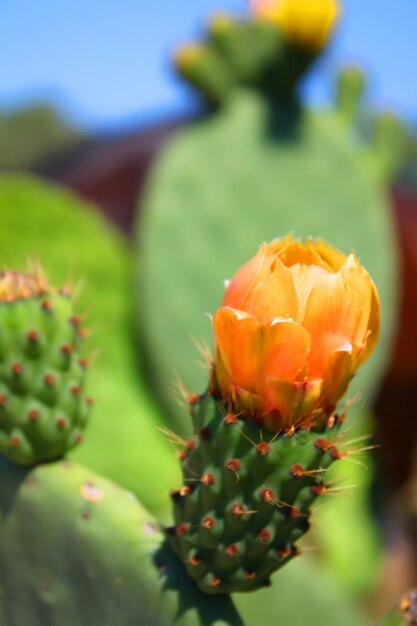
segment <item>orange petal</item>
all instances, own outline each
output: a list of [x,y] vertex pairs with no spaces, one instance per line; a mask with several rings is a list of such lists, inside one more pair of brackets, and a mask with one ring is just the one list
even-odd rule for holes
[[254,393],[249,392],[235,385],[230,390],[230,398],[235,411],[242,412],[246,415],[255,416],[259,416],[262,412],[264,408],[264,399],[260,396]]
[[246,310],[246,304],[251,292],[256,285],[266,254],[267,246],[264,242],[259,249],[256,255],[241,267],[234,275],[227,288],[223,299],[222,306],[226,306],[234,308],[238,310]]
[[368,325],[368,335],[365,339],[366,345],[360,359],[360,363],[364,362],[370,355],[374,349],[380,334],[380,302],[378,293],[375,285],[371,279],[370,280],[372,293],[371,298],[371,304]]
[[323,267],[316,265],[310,265],[312,266],[297,263],[289,268],[292,275],[298,298],[298,306],[297,321],[301,324],[304,318],[307,301],[311,291],[315,284],[328,275],[328,271]]
[[288,380],[294,380],[300,372],[306,366],[310,349],[310,337],[307,331],[301,326],[295,322],[287,320],[275,319],[270,326],[264,327],[263,366],[264,376],[272,376]]
[[279,257],[286,267],[290,267],[293,265],[298,263],[308,265],[318,265],[328,269],[327,264],[322,259],[316,250],[313,242],[310,241],[303,245],[300,241],[295,240],[283,250],[278,253]]
[[315,240],[314,244],[317,252],[320,256],[323,261],[335,272],[339,271],[345,262],[347,257],[341,252],[327,243],[323,240]]
[[291,419],[296,398],[297,391],[297,387],[296,383],[276,378],[277,377],[269,377],[267,381],[267,386],[266,390],[267,394],[266,402],[267,412],[261,419],[266,428],[271,431],[276,431],[291,424]]
[[361,346],[368,333],[370,313],[371,313],[372,295],[373,290],[371,280],[369,276],[362,268],[356,258],[350,255],[340,271],[340,274],[343,280],[345,289],[345,299],[344,312],[340,320],[340,333],[350,341]]
[[300,425],[301,422],[309,420],[321,396],[322,384],[322,380],[296,382],[292,383],[272,376],[267,379],[267,400],[268,414],[262,417],[263,422],[269,430],[276,430],[280,427],[287,427],[293,424]]
[[298,308],[298,300],[291,273],[283,264],[278,257],[267,256],[263,264],[256,284],[252,290],[245,304],[245,310],[255,316],[260,323],[269,324],[274,317],[290,318],[294,319],[296,317]]
[[227,307],[221,307],[216,313],[213,320],[214,331],[218,350],[221,358],[220,365],[227,371],[229,379],[232,383],[249,390],[253,388],[261,366],[260,359],[262,355],[262,338],[261,329],[256,319],[246,313]]
[[309,359],[308,370],[310,379],[323,379],[327,369],[330,356],[336,349],[343,346],[345,339],[340,334],[340,319],[344,311],[344,286],[340,274],[330,274],[325,278],[318,282],[313,288],[308,299],[303,324],[311,338],[311,350]]
[[335,350],[329,359],[329,364],[323,386],[323,397],[325,405],[333,406],[345,393],[354,371],[355,352],[350,344],[345,346],[346,347]]

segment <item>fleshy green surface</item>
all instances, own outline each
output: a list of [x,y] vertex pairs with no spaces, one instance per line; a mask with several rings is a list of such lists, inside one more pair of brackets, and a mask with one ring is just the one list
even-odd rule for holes
[[75,463],[61,462],[38,467],[30,471],[4,464],[0,466],[2,530],[0,541],[3,575],[0,580],[0,621],[9,626],[85,626],[96,624],[103,626],[210,626],[273,624],[285,626],[335,626],[364,626],[360,616],[342,596],[334,583],[317,563],[312,563],[306,558],[288,566],[284,574],[276,577],[276,586],[256,593],[235,595],[233,600],[238,607],[240,618],[227,595],[214,598],[200,593],[166,545],[161,545],[162,539],[153,519],[132,495]]
[[88,347],[94,353],[88,379],[88,392],[96,402],[85,437],[85,441],[71,456],[136,493],[153,512],[162,512],[167,506],[166,492],[175,482],[178,470],[176,459],[171,448],[157,430],[158,414],[143,383],[137,364],[137,343],[134,338],[134,320],[131,269],[131,253],[126,241],[108,225],[94,209],[66,191],[48,185],[33,178],[4,176],[0,184],[0,266],[24,270],[28,258],[40,260],[51,282],[60,285],[70,277],[76,281],[76,292],[81,292],[77,308],[78,312],[85,314],[85,322],[92,332]]
[[3,468],[3,474],[8,471],[6,488],[2,483],[2,531],[1,535],[2,575],[0,585],[1,611],[7,626],[89,626],[96,624],[108,626],[170,626],[174,623],[183,626],[204,624],[212,626],[230,625],[237,626],[241,622],[228,596],[213,600],[199,593],[169,548],[162,546],[163,538],[153,519],[131,494],[79,465],[67,461],[43,466],[26,473],[19,469]]
[[44,294],[11,302],[0,301],[0,452],[16,463],[28,465],[61,457],[82,440],[82,432],[86,424],[91,407],[84,391],[85,365],[79,350],[82,343],[82,330],[73,312],[71,297],[52,290]]
[[187,427],[168,391],[175,372],[190,391],[203,391],[207,374],[196,366],[198,354],[192,339],[212,341],[211,323],[205,314],[215,312],[222,299],[224,279],[230,279],[239,266],[255,254],[260,243],[291,232],[300,237],[322,237],[347,254],[354,249],[376,283],[381,297],[382,333],[377,350],[351,386],[351,395],[360,392],[362,400],[368,400],[378,383],[389,348],[394,318],[396,269],[395,240],[384,191],[379,183],[376,163],[365,150],[358,147],[341,113],[300,112],[294,107],[277,106],[272,112],[266,100],[254,93],[236,92],[235,96],[220,112],[208,119],[191,125],[174,138],[157,163],[151,175],[137,228],[138,236],[138,302],[141,329],[158,389],[183,429]]

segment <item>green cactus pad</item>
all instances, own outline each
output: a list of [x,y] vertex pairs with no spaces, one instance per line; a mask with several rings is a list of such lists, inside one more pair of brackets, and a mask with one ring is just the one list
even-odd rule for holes
[[170,626],[174,623],[180,626],[240,626],[242,622],[229,597],[218,598],[214,601],[198,591],[169,547],[165,544],[163,535],[152,517],[131,494],[76,463],[62,461],[40,466],[32,470],[0,464],[0,545],[1,557],[0,598],[0,622],[12,626]]
[[212,594],[254,590],[269,584],[269,576],[299,553],[294,543],[308,530],[312,503],[319,496],[327,492],[326,471],[333,461],[344,456],[338,447],[338,432],[342,421],[340,417],[330,417],[328,424],[321,428],[290,430],[273,436],[256,423],[241,419],[227,411],[226,407],[212,396],[206,394],[191,406],[195,437],[187,440],[175,439],[182,447],[181,453],[184,483],[182,488],[172,493],[175,525],[167,530],[172,547],[202,591]]
[[16,463],[27,465],[60,457],[80,442],[90,409],[90,402],[84,391],[84,383],[87,361],[81,357],[79,352],[82,335],[79,319],[74,313],[71,295],[65,291],[47,290],[41,294],[9,301],[0,300],[0,453]]

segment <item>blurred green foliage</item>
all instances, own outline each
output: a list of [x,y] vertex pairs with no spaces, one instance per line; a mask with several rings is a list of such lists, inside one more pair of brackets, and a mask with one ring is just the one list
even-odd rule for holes
[[91,138],[86,134],[65,121],[57,111],[48,104],[40,104],[14,111],[10,113],[0,112],[0,132],[1,140],[0,163],[0,170],[14,171],[31,169],[55,158],[64,152],[86,144]]

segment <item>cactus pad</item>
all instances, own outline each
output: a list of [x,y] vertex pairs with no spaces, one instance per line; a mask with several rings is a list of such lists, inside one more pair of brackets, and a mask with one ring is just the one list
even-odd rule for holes
[[317,497],[328,491],[324,476],[331,463],[346,454],[338,448],[340,423],[344,420],[336,416],[330,417],[326,425],[309,429],[292,427],[273,436],[256,423],[240,419],[212,396],[205,394],[191,405],[195,437],[187,440],[175,440],[183,446],[181,453],[184,482],[182,488],[172,493],[175,525],[167,530],[172,546],[201,590],[211,594],[253,590],[269,584],[269,576],[299,553],[295,543],[309,528],[310,507]]
[[[27,465],[59,457],[80,442],[90,409],[90,401],[85,397],[84,384],[87,361],[81,357],[79,350],[83,335],[79,318],[74,315],[71,293],[65,289],[58,291],[44,285],[39,286],[31,275],[4,272],[0,277],[0,293],[2,284],[7,286],[0,295],[0,452],[16,463]],[[13,294],[13,287],[20,283],[21,294]]]

